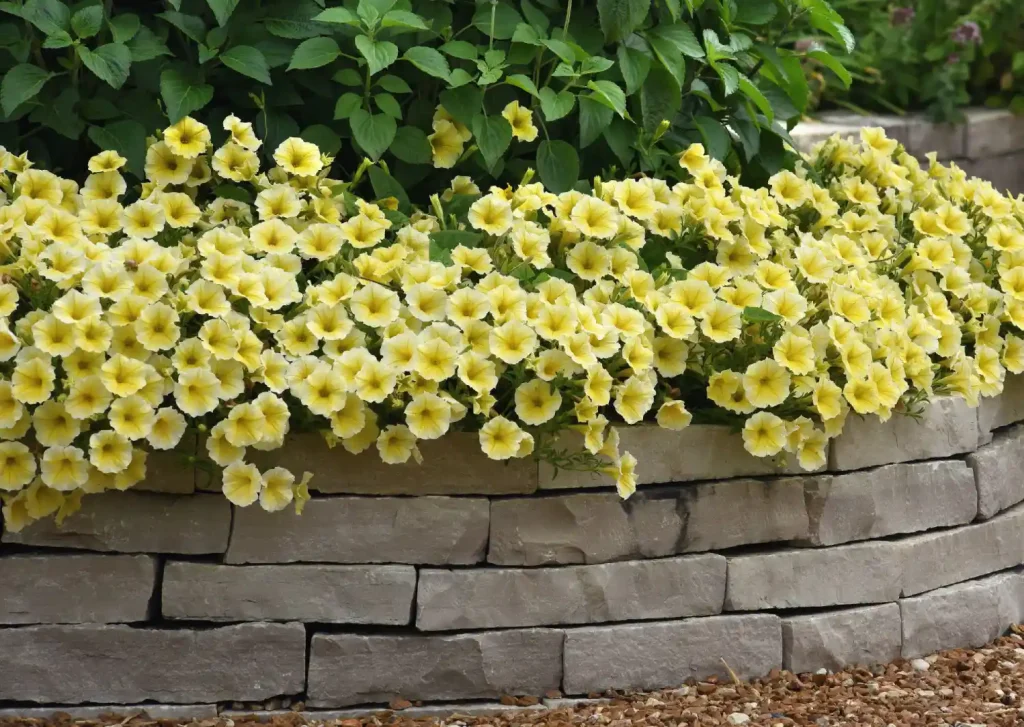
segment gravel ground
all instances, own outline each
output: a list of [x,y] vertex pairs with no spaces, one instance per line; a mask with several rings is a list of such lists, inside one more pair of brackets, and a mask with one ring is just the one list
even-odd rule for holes
[[[309,724],[327,727],[568,727],[572,725],[607,725],[611,727],[671,727],[697,725],[789,727],[793,725],[909,727],[947,725],[962,727],[1007,727],[1024,725],[1024,704],[1019,695],[1024,689],[1024,630],[1016,626],[1010,634],[979,650],[953,649],[929,657],[869,668],[858,667],[835,673],[799,674],[775,671],[763,679],[750,682],[711,680],[659,692],[597,695],[581,700],[548,700],[558,708],[538,710],[536,698],[505,698],[502,703],[519,708],[496,716],[454,714],[442,719],[410,716],[401,710],[380,711],[361,718],[321,720],[312,713],[296,712],[266,716],[262,723],[249,716],[192,721],[191,727],[295,727]],[[65,715],[49,721],[23,718],[0,719],[0,727],[176,727],[182,723],[171,720],[152,720],[144,716],[73,721]],[[393,706],[413,706],[403,700]]]

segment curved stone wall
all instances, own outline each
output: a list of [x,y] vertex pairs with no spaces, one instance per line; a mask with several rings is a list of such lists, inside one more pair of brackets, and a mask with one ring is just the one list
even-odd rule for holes
[[827,471],[806,474],[748,456],[736,435],[715,426],[673,432],[643,427],[622,429],[623,445],[637,456],[642,487],[628,502],[587,476],[551,472],[528,462],[494,463],[458,436],[429,443],[424,467],[383,465],[370,456],[353,457],[307,436],[277,454],[316,472],[316,493],[301,517],[231,507],[202,473],[186,472],[172,456],[159,461],[146,490],[90,497],[62,529],[46,522],[2,537],[0,548],[0,705],[22,714],[32,705],[178,704],[175,714],[202,715],[235,705],[304,703],[311,710],[385,704],[396,698],[428,702],[491,700],[507,695],[583,695],[608,689],[661,688],[715,674],[754,677],[779,667],[799,672],[922,655],[945,647],[981,645],[1024,616],[1024,425],[1024,378],[1011,378],[1003,396],[974,410],[955,400],[936,401],[922,419],[854,420],[831,447]]

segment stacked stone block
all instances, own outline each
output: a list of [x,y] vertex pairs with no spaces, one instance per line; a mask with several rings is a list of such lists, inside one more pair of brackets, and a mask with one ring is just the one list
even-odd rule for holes
[[301,436],[273,461],[318,472],[304,515],[234,508],[191,473],[168,463],[140,491],[93,496],[60,528],[46,521],[0,539],[0,701],[52,705],[187,704],[188,714],[207,715],[232,703],[290,698],[322,710],[385,704],[395,698],[433,702],[496,699],[507,694],[586,694],[600,690],[669,687],[714,674],[755,677],[777,668],[805,671],[879,662],[984,643],[1024,616],[1024,424],[1024,383],[1013,377],[1002,397],[973,410],[953,400],[938,400],[921,419],[858,420],[832,445],[827,471],[799,474],[790,463],[757,460],[743,454],[738,436],[718,427],[692,427],[678,434],[648,427],[622,428],[623,444],[640,460],[641,489],[627,502],[590,477],[552,473],[528,462],[494,463],[470,453],[475,445],[459,435],[436,447],[428,469],[389,468]]

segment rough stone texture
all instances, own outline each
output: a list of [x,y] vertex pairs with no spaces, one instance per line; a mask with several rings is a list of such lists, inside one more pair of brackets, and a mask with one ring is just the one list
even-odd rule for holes
[[317,634],[312,638],[309,668],[308,705],[314,707],[334,707],[368,703],[384,703],[397,696],[412,700],[494,698],[504,694],[523,694],[540,695],[561,686],[563,631],[548,629],[480,632],[447,636],[388,636],[345,634]]
[[79,623],[119,623],[143,621],[149,617],[149,605],[156,583],[156,559],[147,556],[113,555],[63,555],[14,555],[0,558],[0,624]]
[[188,705],[172,705],[144,704],[140,705],[65,706],[61,707],[41,707],[29,708],[21,707],[0,709],[0,719],[33,719],[52,721],[56,714],[66,714],[75,720],[97,720],[105,715],[119,715],[128,716],[145,714],[156,720],[172,720],[183,723],[216,717],[218,713],[216,704]]
[[903,595],[910,596],[1018,565],[1024,562],[1024,505],[1020,505],[982,523],[910,537],[897,543],[904,561]]
[[975,450],[979,441],[977,412],[962,399],[951,397],[939,397],[927,406],[919,419],[898,415],[883,423],[875,417],[850,417],[841,436],[832,441],[829,460],[829,471],[852,470],[899,462],[947,457]]
[[225,561],[231,563],[320,562],[353,563],[379,563],[472,564],[483,560],[488,534],[489,507],[487,499],[438,497],[392,498],[333,497],[309,501],[301,517],[291,512],[268,513],[257,507],[236,509],[235,522]]
[[979,159],[997,156],[1024,149],[1024,119],[1004,109],[982,109],[970,109],[966,112],[968,129],[965,154],[969,159]]
[[926,153],[935,151],[940,160],[956,159],[964,156],[966,152],[968,128],[966,124],[934,123],[921,116],[914,116],[908,120],[907,133],[905,145],[910,153],[923,158]]
[[137,491],[143,491],[183,495],[192,494],[196,489],[196,468],[183,460],[190,451],[194,453],[195,446],[180,446],[180,451],[154,451],[149,453],[147,457],[147,469],[145,479],[132,488]]
[[639,557],[658,557],[682,553],[727,548],[745,544],[805,538],[809,532],[803,492],[806,478],[784,478],[770,481],[738,480],[642,490],[625,502],[613,492],[497,500],[491,503],[490,562],[503,565],[527,565],[595,563]]
[[791,549],[778,552],[729,557],[726,610],[752,610],[784,608],[823,607],[849,604],[886,602],[895,600],[900,594],[902,562],[896,543],[881,541],[806,550]]
[[815,545],[830,545],[971,522],[977,513],[977,490],[972,472],[962,461],[937,461],[911,464],[897,464],[830,477],[809,478],[807,486],[807,510],[810,521],[810,542]]
[[305,628],[299,624],[252,623],[205,630],[155,630],[116,626],[35,626],[0,630],[0,699],[42,703],[73,704],[87,702],[127,704],[150,700],[183,704],[236,700],[260,700],[303,691],[305,668]]
[[817,120],[802,122],[793,129],[791,134],[798,150],[809,153],[814,145],[826,140],[835,134],[858,141],[861,127],[883,127],[888,136],[906,144],[909,140],[909,122],[907,118],[894,116],[865,116],[842,111],[832,111],[818,114]]
[[[793,457],[788,460],[754,457],[745,450],[740,436],[729,427],[713,425],[694,425],[680,431],[674,431],[650,425],[619,427],[621,450],[631,452],[638,460],[636,472],[638,484],[650,484],[782,474],[805,474]],[[585,487],[608,487],[611,483],[607,476],[583,472],[559,471],[556,476],[550,465],[540,463],[540,488],[545,489],[567,489]],[[581,438],[567,435],[560,445],[570,449],[581,446]]]
[[999,192],[1008,192],[1012,195],[1024,191],[1024,152],[1019,151],[976,160],[963,160],[958,163],[969,176],[988,180]]
[[997,397],[981,398],[978,410],[979,424],[979,430],[982,436],[989,434],[994,430],[1019,422],[1024,421],[1024,374],[1007,374],[1002,393]]
[[1010,624],[1019,622],[1024,608],[1024,576],[1018,573],[1005,573],[944,588],[910,598],[904,598],[899,601],[903,629],[902,654],[903,658],[911,658],[954,647],[978,647],[990,641],[1002,633]]
[[359,455],[350,454],[340,447],[330,449],[319,434],[298,434],[290,437],[283,448],[267,452],[252,452],[252,460],[263,469],[275,466],[284,466],[296,471],[310,471],[314,475],[309,488],[323,493],[389,495],[458,495],[473,494],[488,495],[532,493],[538,486],[538,464],[530,458],[501,462],[489,459],[480,449],[478,434],[453,432],[438,440],[423,440],[418,443],[424,462],[392,465],[383,463],[375,447]]
[[978,518],[987,519],[1001,511],[1024,500],[1024,427],[1018,426],[996,435],[993,442],[984,446],[967,457],[967,461],[974,473],[978,495]]
[[173,561],[165,566],[162,590],[162,616],[169,618],[220,621],[296,621],[334,623],[403,625],[410,623],[417,578],[414,567],[391,565],[362,566],[308,565],[227,566]]
[[175,496],[132,492],[111,492],[85,497],[80,512],[70,516],[59,528],[51,518],[45,518],[32,524],[19,533],[4,532],[2,542],[37,546],[71,548],[129,553],[170,553],[194,555],[225,552],[231,524],[231,506],[222,495]]
[[421,630],[448,630],[590,623],[614,621],[677,618],[720,613],[724,599],[726,579],[726,560],[722,556],[710,554],[676,558],[557,568],[517,569],[421,570],[417,595],[417,627]]
[[782,643],[780,619],[772,614],[730,615],[676,621],[578,628],[566,630],[564,661],[564,693],[582,694],[609,689],[651,689],[678,686],[688,679],[714,675],[727,676],[726,663],[741,679],[761,676],[782,664]]
[[836,671],[848,665],[869,665],[886,663],[900,657],[902,639],[900,609],[897,603],[783,617],[782,621],[783,667],[797,673],[815,671],[820,668]]

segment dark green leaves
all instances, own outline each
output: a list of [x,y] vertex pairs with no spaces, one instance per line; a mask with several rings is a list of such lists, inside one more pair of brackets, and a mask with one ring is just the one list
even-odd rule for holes
[[579,175],[579,159],[575,149],[569,143],[560,140],[540,142],[537,153],[537,169],[541,180],[547,189],[556,193],[568,191],[575,185]]
[[388,41],[376,41],[364,35],[360,35],[355,38],[355,44],[360,53],[366,60],[368,64],[369,73],[373,75],[390,66],[398,58],[398,46]]
[[623,44],[618,47],[617,54],[619,67],[626,85],[626,93],[632,95],[641,87],[646,79],[651,67],[652,60],[649,53]]
[[473,118],[471,129],[479,149],[488,167],[493,168],[508,148],[512,139],[512,128],[506,119],[500,116],[487,116],[480,114]]
[[597,6],[601,29],[607,41],[612,42],[619,40],[627,36],[642,25],[648,14],[650,7],[650,0],[597,0]]
[[304,69],[311,69],[324,66],[336,60],[340,54],[340,49],[336,41],[329,37],[317,37],[305,40],[295,49],[287,70]]
[[268,85],[272,83],[266,58],[261,51],[251,46],[237,45],[220,54],[219,58],[225,65],[238,73],[257,80]]
[[448,79],[450,74],[448,62],[440,52],[430,47],[417,46],[408,49],[403,58],[428,75],[443,79]]
[[557,92],[547,86],[539,91],[542,112],[546,120],[553,121],[564,117],[572,111],[575,103],[575,96],[571,93],[564,90]]
[[389,149],[398,159],[411,164],[426,164],[430,162],[432,154],[431,146],[424,131],[417,127],[409,126],[403,126],[398,129]]
[[206,1],[213,13],[219,26],[225,25],[241,0],[206,0]]
[[95,75],[115,89],[120,89],[127,79],[131,63],[131,53],[126,45],[118,43],[111,43],[99,47],[94,50],[90,50],[84,46],[77,46],[77,52],[84,65]]
[[103,7],[99,5],[94,5],[83,8],[72,15],[70,22],[71,28],[77,37],[82,38],[90,38],[94,36],[99,32],[103,22]]
[[615,112],[607,105],[591,97],[581,96],[579,100],[580,116],[580,148],[585,148],[594,142],[610,124]]
[[172,123],[204,107],[213,97],[214,89],[211,85],[198,82],[175,68],[164,70],[160,77],[160,91],[169,119]]
[[88,136],[99,148],[115,150],[128,160],[128,169],[138,176],[142,176],[146,147],[146,130],[139,122],[131,120],[122,120],[114,122],[102,127],[96,126],[89,127]]
[[390,145],[396,136],[397,124],[393,118],[385,114],[371,114],[364,109],[358,108],[351,114],[350,121],[354,139],[370,158],[376,161]]
[[21,10],[21,17],[48,36],[54,35],[69,30],[71,14],[69,6],[60,0],[27,0]]
[[782,320],[781,316],[777,315],[763,308],[748,306],[743,309],[742,314],[743,320],[754,323],[763,322],[776,322]]
[[7,71],[0,86],[0,104],[5,115],[10,116],[15,109],[23,103],[34,98],[53,75],[33,65],[27,64],[20,64]]

